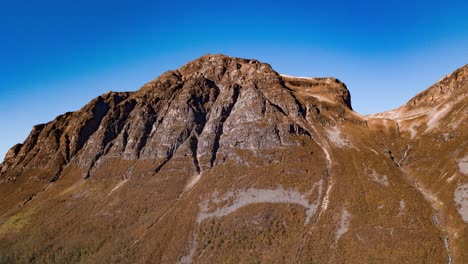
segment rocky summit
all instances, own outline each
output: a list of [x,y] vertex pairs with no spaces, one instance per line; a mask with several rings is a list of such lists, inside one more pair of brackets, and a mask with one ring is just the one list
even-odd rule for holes
[[364,117],[353,111],[350,94],[344,83],[334,78],[307,78],[282,75],[274,71],[270,65],[255,60],[235,58],[222,55],[206,55],[175,70],[166,72],[134,92],[110,92],[98,97],[76,112],[65,113],[49,123],[35,126],[26,141],[11,148],[0,166],[0,263],[468,263],[468,66],[460,68],[397,109]]

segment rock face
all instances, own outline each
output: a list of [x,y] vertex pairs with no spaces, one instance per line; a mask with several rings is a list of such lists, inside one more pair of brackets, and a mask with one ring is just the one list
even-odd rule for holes
[[0,262],[146,262],[161,263],[276,262],[285,263],[399,262],[460,263],[468,261],[468,214],[466,164],[468,160],[466,141],[468,137],[467,116],[468,67],[461,68],[396,110],[365,117],[352,111],[350,93],[343,83],[333,78],[300,78],[277,74],[268,63],[219,55],[206,55],[176,70],[167,72],[135,92],[121,93],[110,92],[98,97],[77,112],[67,113],[47,124],[35,126],[25,142],[14,146],[7,154],[0,170]]

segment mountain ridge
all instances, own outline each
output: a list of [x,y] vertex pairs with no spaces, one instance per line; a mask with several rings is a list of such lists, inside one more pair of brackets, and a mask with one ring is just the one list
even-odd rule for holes
[[[446,91],[442,91],[439,86],[445,85],[442,82],[449,80],[454,75],[458,76],[459,75],[467,76],[468,64],[466,64],[456,70],[452,73],[445,76],[435,84],[414,96],[405,104],[397,108],[373,114],[365,115],[370,116],[382,117],[391,115],[390,113],[394,112],[402,108],[410,109],[415,107],[420,101],[427,97],[433,97],[434,93],[430,91],[438,89],[441,96],[436,96],[437,100],[443,99],[445,95],[449,96],[454,89],[450,89],[448,94]],[[296,80],[300,82],[316,81],[318,82],[323,81],[332,82],[336,82],[344,86],[346,96],[341,100],[352,110],[350,99],[351,96],[344,83],[337,79],[332,77],[302,77],[290,76],[277,73],[282,79],[289,80]],[[182,66],[183,71],[189,71],[190,66],[189,65],[198,63],[205,60],[207,58],[221,58],[224,60],[238,60],[245,63],[261,63],[257,60],[253,59],[247,59],[231,57],[223,54],[207,54]],[[148,88],[150,86],[160,78],[163,78],[168,75],[178,74],[179,70],[169,70],[154,80],[144,85],[138,90],[131,92],[116,92],[110,91],[99,96],[98,98],[111,94],[132,94]],[[8,150],[4,160],[13,155],[23,143],[18,143]],[[51,122],[38,124],[33,127],[33,131],[35,131],[37,127],[41,127]],[[82,109],[75,111],[65,113],[67,114],[80,111]],[[262,64],[266,65],[273,70],[269,64],[264,63]],[[317,97],[323,100],[327,100],[325,97]],[[56,119],[63,115],[58,115],[55,119]],[[356,114],[360,115],[357,111]],[[316,94],[315,96],[320,96]]]

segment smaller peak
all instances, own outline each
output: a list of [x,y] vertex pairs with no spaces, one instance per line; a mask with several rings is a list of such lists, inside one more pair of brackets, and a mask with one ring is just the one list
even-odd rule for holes
[[459,68],[453,72],[445,76],[440,80],[436,83],[427,89],[421,92],[411,99],[406,105],[407,108],[412,109],[418,107],[432,107],[444,101],[458,98],[462,95],[466,93],[468,86],[468,64]]
[[448,107],[453,106],[455,102],[459,102],[461,100],[466,100],[466,96],[468,88],[468,63],[453,72],[445,76],[437,82],[425,90],[416,95],[401,107],[391,110],[371,115],[371,117],[398,119],[413,117],[420,115],[427,112],[431,109],[434,109],[443,104]]
[[324,84],[331,84],[335,83],[338,84],[343,85],[345,84],[338,79],[333,77],[306,77],[292,76],[283,74],[279,74],[282,78],[283,79],[291,80],[291,79],[300,81],[301,80],[317,83]]
[[307,94],[316,98],[322,101],[336,103],[340,104],[351,110],[352,110],[351,99],[350,93],[345,84],[338,79],[333,77],[298,77],[280,74],[281,79],[288,88],[296,91],[303,94]]

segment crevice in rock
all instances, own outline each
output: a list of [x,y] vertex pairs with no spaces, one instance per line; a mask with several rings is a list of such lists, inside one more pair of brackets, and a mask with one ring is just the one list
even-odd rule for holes
[[182,131],[175,143],[171,144],[169,148],[166,153],[166,156],[160,165],[159,164],[155,170],[155,173],[159,173],[162,168],[163,168],[165,164],[171,160],[174,154],[178,149],[189,137],[189,130],[185,129],[187,130]]
[[[261,94],[264,100],[285,116],[289,116],[288,115],[285,110],[278,105],[274,103],[270,100],[267,97],[260,88],[259,89],[256,83],[254,83],[254,85],[255,89],[259,91]],[[262,108],[262,113],[264,113],[263,109]]]
[[289,88],[285,86],[284,87],[289,93],[294,100],[295,103],[298,109],[298,111],[301,117],[305,119],[306,117],[307,112],[305,108],[304,108],[300,102],[294,94],[294,91]]
[[102,153],[98,153],[91,161],[89,167],[86,172],[84,178],[84,179],[88,179],[91,175],[91,171],[97,161],[102,155]]
[[271,102],[267,99],[265,98],[267,102],[271,105],[277,110],[285,116],[288,116],[284,110],[279,106]]
[[82,149],[85,144],[89,139],[98,129],[103,119],[108,112],[112,108],[107,104],[105,103],[103,98],[99,97],[98,101],[97,101],[95,106],[92,111],[92,118],[85,123],[78,133],[78,138],[76,147],[72,150],[70,154],[71,156],[75,155],[78,151]]
[[116,114],[117,120],[113,121],[107,128],[105,131],[104,138],[102,142],[102,146],[104,147],[106,146],[119,135],[123,128],[126,122],[125,122],[131,112],[132,112],[136,105],[136,102],[132,100],[127,103],[129,104],[126,104],[119,108],[116,108],[117,113]]
[[287,115],[282,108],[275,104],[267,100],[272,106],[293,122],[293,124],[290,124],[289,131],[289,133],[297,135],[303,135],[309,137],[307,138],[312,138],[312,136],[311,132],[304,128],[303,126],[299,125],[299,123],[303,123],[303,120],[298,120],[294,121],[293,118]]
[[[155,172],[155,173],[159,173],[164,166],[171,160],[174,154],[183,143],[189,139],[190,133],[193,129],[193,126],[192,128],[186,129],[181,132],[175,143],[171,144],[171,145],[167,151],[166,156],[162,162],[156,167]],[[165,114],[162,116],[166,116],[173,102],[178,95],[180,93],[175,93],[183,87],[183,83],[182,83],[177,86],[176,86],[174,90],[167,108],[166,107]],[[162,118],[158,124],[158,126],[161,124],[162,120]],[[196,112],[194,112],[195,121],[196,119]],[[191,107],[190,104],[189,107]]]
[[395,166],[399,168],[400,166],[400,165],[396,160],[391,150],[389,149],[387,149],[386,152],[387,157],[389,157],[392,162]]
[[33,200],[37,195],[37,193],[33,193],[35,194],[31,194],[21,205],[22,206],[24,206]]
[[117,119],[107,126],[104,132],[104,137],[102,141],[101,146],[103,150],[98,152],[91,161],[91,163],[86,173],[85,180],[91,176],[91,171],[100,158],[108,153],[113,145],[112,142],[121,132],[130,113],[132,112],[136,105],[136,101],[132,100],[133,101],[128,101],[123,105],[119,107],[115,108],[115,115]]
[[306,116],[306,111],[302,105],[293,93],[291,93],[292,98],[293,97],[296,104],[298,108],[299,113],[302,118],[305,118]]
[[64,165],[60,166],[60,167],[56,173],[49,181],[51,183],[56,182],[60,177],[64,167]]
[[193,162],[197,172],[199,174],[201,173],[201,169],[200,164],[198,158],[198,142],[199,144],[198,136],[202,133],[207,122],[208,114],[207,114],[200,109],[198,108],[196,109],[191,106],[194,113],[194,120],[196,125],[193,129],[192,131],[192,135],[190,138],[190,150],[191,148]]
[[155,170],[155,172],[156,174],[160,172],[163,166],[169,161],[171,157],[170,158],[169,156],[165,158],[162,163],[157,166]]
[[128,130],[128,126],[127,124],[126,128],[123,129],[122,136],[122,146],[124,150],[125,150],[128,143],[128,135],[129,137]]
[[[33,162],[35,158],[39,155],[41,150],[40,146],[37,146],[37,145],[33,147],[30,153],[32,154],[30,155],[25,155],[25,157],[21,162],[24,164],[22,170],[25,168],[29,167],[33,167],[35,166],[34,163]],[[26,157],[27,157],[29,158],[26,159]],[[20,162],[17,163],[18,165]],[[33,164],[31,164],[32,162]]]
[[238,84],[234,84],[232,88],[233,88],[232,100],[230,104],[226,107],[223,107],[221,114],[221,118],[217,126],[216,125],[215,135],[212,152],[212,155],[210,161],[210,167],[213,167],[214,163],[216,159],[217,153],[220,146],[219,143],[221,137],[223,133],[224,123],[230,115],[235,105],[236,104],[240,94],[240,87]]
[[192,159],[197,173],[199,174],[201,173],[201,169],[199,163],[199,161],[197,157],[198,147],[198,138],[195,136],[191,136],[190,139],[190,147],[192,155]]
[[278,128],[277,124],[275,124],[274,129],[275,135],[277,136],[278,140],[279,141],[281,145],[285,145],[284,144],[279,132],[280,132]]
[[[156,132],[157,133],[160,126],[163,122],[168,113],[171,106],[174,100],[179,94],[180,89],[181,89],[185,83],[181,82],[174,86],[174,87],[170,94],[171,94],[170,98],[167,99],[168,102],[164,105],[160,105],[161,109],[158,111],[154,111],[154,109],[150,110],[156,114],[155,121],[151,125],[151,129],[145,141],[145,143],[139,151],[138,154],[139,159],[143,153],[144,155],[145,153],[145,149],[147,142],[148,144],[148,139],[152,139],[152,138]],[[161,118],[158,120],[157,114],[159,114],[160,113],[159,117]],[[157,98],[156,100],[160,101],[161,100]]]
[[150,135],[154,123],[156,118],[156,114],[152,108],[150,107],[148,107],[149,114],[148,112],[148,114],[150,118],[145,123],[145,125],[143,129],[143,133],[141,137],[139,142],[138,142],[136,151],[138,159],[140,158],[141,152],[144,147],[146,144]]
[[64,141],[65,146],[64,147],[65,149],[63,154],[65,162],[66,163],[68,163],[69,162],[71,157],[70,156],[70,139],[68,134],[66,134],[65,133],[64,138],[65,143]]
[[[263,97],[265,100],[267,102],[272,106],[278,111],[295,122],[295,124],[291,126],[297,126],[298,128],[297,130],[293,131],[290,129],[289,133],[293,133],[297,135],[305,135],[309,137],[310,138],[312,138],[311,133],[311,132],[305,129],[297,123],[303,121],[301,120],[294,120],[295,118],[291,116],[288,115],[285,110],[278,105],[272,102],[260,91],[262,93]],[[306,109],[303,108],[301,104],[289,88],[285,87],[290,93],[289,93],[294,100],[295,104],[297,105],[300,116],[305,120],[306,114]],[[257,85],[255,83],[255,88],[259,89],[258,88]]]
[[297,124],[290,124],[289,127],[289,132],[296,135],[301,135],[309,137],[307,138],[312,138],[311,133],[305,129],[301,126]]

